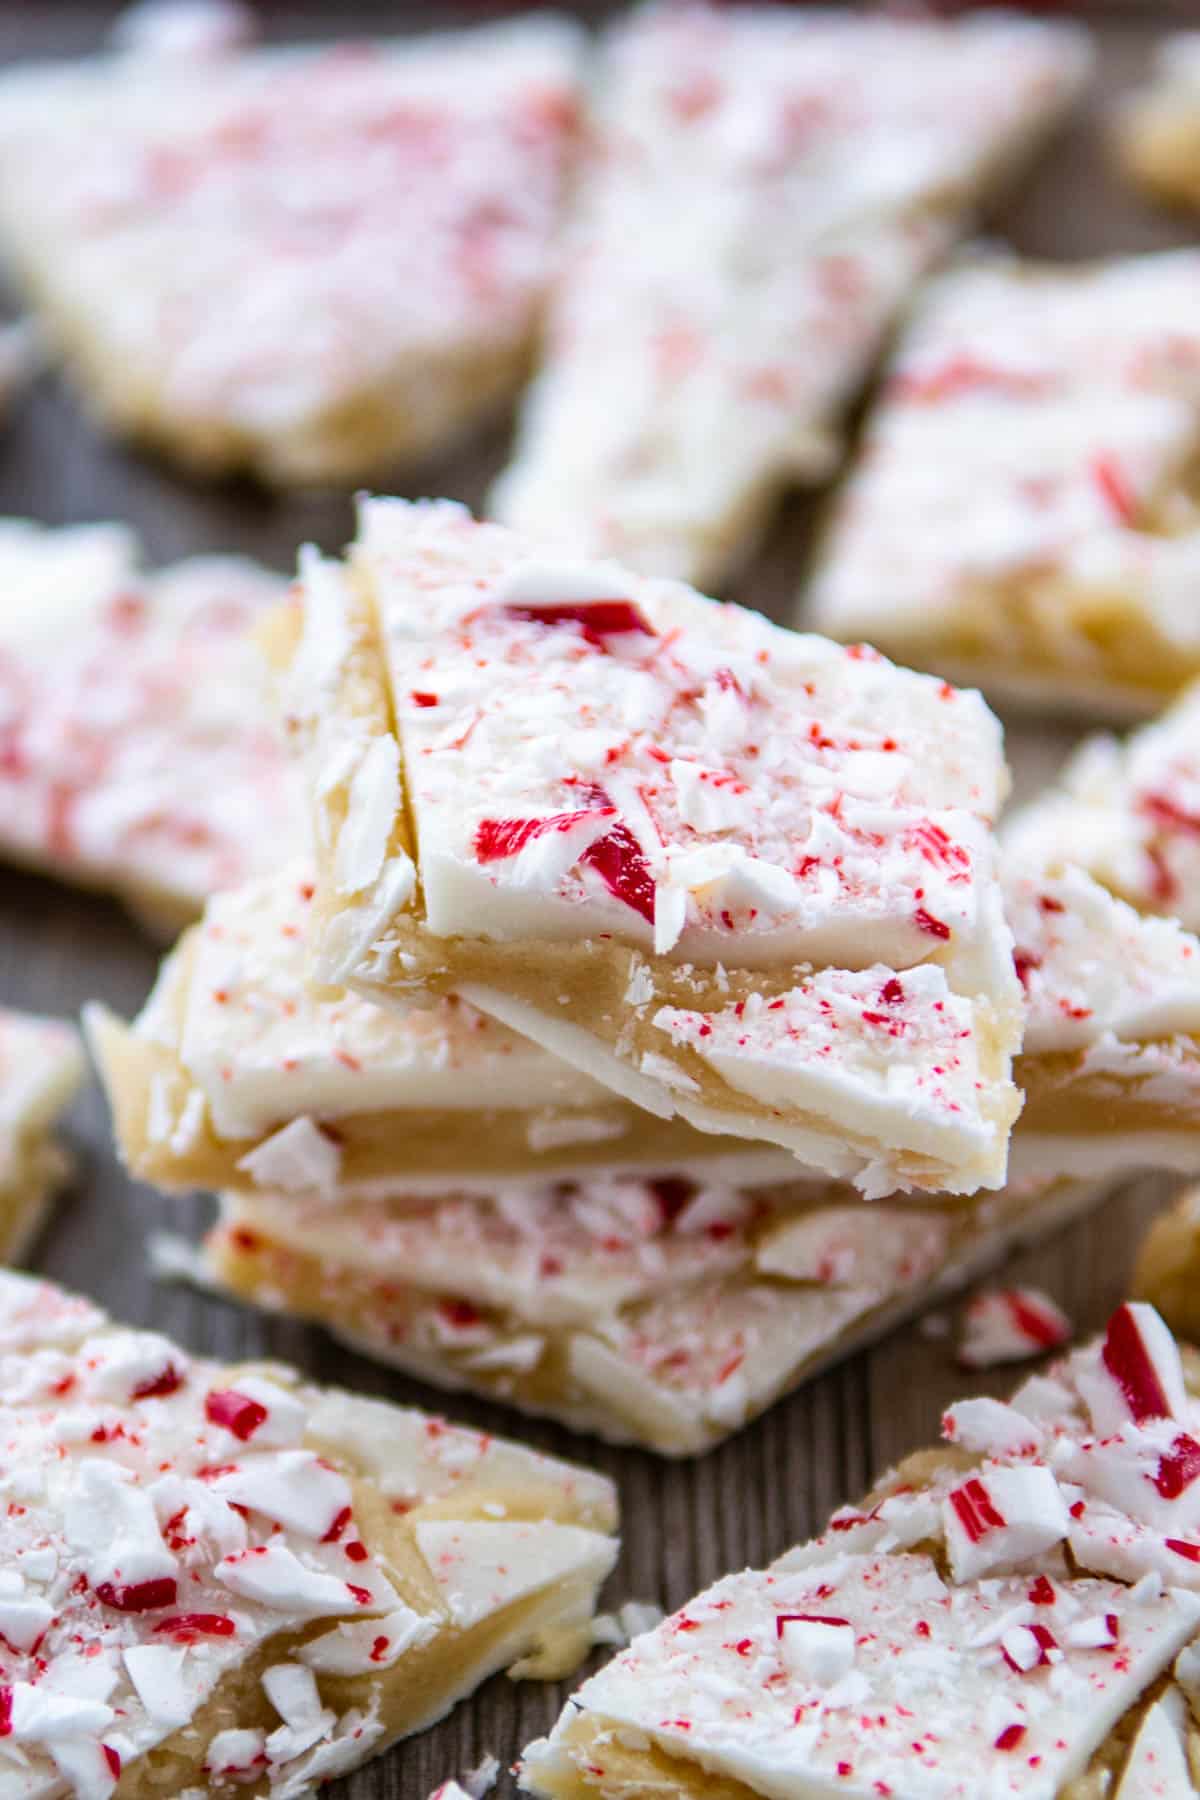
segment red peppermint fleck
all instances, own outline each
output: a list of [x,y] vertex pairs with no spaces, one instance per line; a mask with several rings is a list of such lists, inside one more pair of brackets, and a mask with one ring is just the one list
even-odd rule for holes
[[1200,1544],[1192,1543],[1173,1538],[1166,1538],[1164,1541],[1167,1549],[1184,1559],[1194,1563],[1200,1563]]
[[157,1609],[175,1604],[177,1596],[177,1584],[175,1578],[166,1576],[126,1585],[109,1582],[98,1583],[95,1588],[96,1595],[105,1604],[121,1612],[138,1613]]
[[205,1414],[209,1421],[228,1430],[242,1442],[248,1441],[268,1417],[267,1408],[250,1397],[233,1390],[214,1390],[207,1395],[205,1401]]
[[363,1606],[371,1604],[372,1596],[368,1589],[351,1583],[346,1583],[348,1590],[358,1605]]
[[321,1541],[330,1543],[338,1541],[352,1517],[352,1509],[351,1505],[346,1505],[337,1514]]
[[1113,1315],[1109,1322],[1101,1352],[1103,1364],[1118,1385],[1135,1423],[1140,1424],[1151,1418],[1170,1416],[1170,1405],[1138,1328],[1135,1317],[1127,1305],[1122,1305]]
[[468,1329],[481,1323],[482,1316],[478,1309],[468,1301],[448,1298],[439,1302],[436,1309],[438,1314],[446,1324],[456,1329]]
[[914,914],[915,922],[921,930],[934,937],[943,940],[949,940],[951,936],[951,928],[943,921],[938,919],[932,915],[923,906],[917,908]]
[[549,626],[571,625],[578,626],[582,637],[595,647],[604,648],[607,638],[628,634],[637,634],[653,637],[657,634],[635,604],[623,598],[552,604],[507,604],[502,609],[505,616],[517,620]]
[[900,1004],[905,998],[904,991],[901,981],[895,977],[891,977],[884,984],[880,991],[879,998],[881,1002],[890,1005]]
[[[1037,1643],[1039,1652],[1037,1660],[1031,1667],[1034,1668],[1049,1664],[1050,1659],[1049,1652],[1057,1648],[1057,1641],[1046,1626],[1039,1624],[1033,1624],[1026,1627]],[[1022,1668],[1002,1645],[1001,1652],[1006,1663],[1016,1673],[1027,1673],[1032,1671]]]
[[973,1478],[949,1494],[950,1502],[970,1542],[979,1542],[989,1531],[1005,1527],[1006,1520],[996,1507],[984,1483],[979,1478]]
[[1192,835],[1200,835],[1200,815],[1190,812],[1167,794],[1157,793],[1144,793],[1137,796],[1136,810],[1149,816],[1168,829]]
[[1046,1349],[1055,1348],[1067,1341],[1069,1333],[1061,1318],[1044,1308],[1016,1289],[1007,1291],[1003,1296],[1006,1306],[1017,1329],[1032,1342]]
[[1003,1729],[994,1741],[994,1748],[1005,1752],[1013,1750],[1019,1745],[1026,1735],[1026,1727],[1018,1722],[1014,1722]]
[[1038,394],[1053,384],[1053,378],[1043,373],[1010,369],[986,362],[970,353],[963,352],[954,355],[933,369],[898,372],[890,384],[893,392],[914,403],[933,404],[963,395],[987,390],[1015,395]]
[[627,825],[622,822],[588,848],[581,860],[595,869],[609,891],[653,926],[655,916],[655,884],[641,847]]
[[1045,895],[1039,898],[1038,904],[1041,911],[1050,914],[1062,914],[1065,910],[1064,904],[1052,896]]
[[349,1560],[359,1563],[367,1561],[370,1553],[362,1542],[356,1539],[347,1543],[345,1547],[345,1554]]
[[663,1176],[650,1179],[646,1184],[659,1205],[664,1225],[672,1224],[698,1191],[697,1184],[688,1178],[680,1176]]
[[1040,955],[1034,952],[1014,948],[1013,957],[1014,967],[1017,975],[1023,987],[1028,988],[1028,979],[1031,972],[1041,967],[1043,959]]
[[1110,453],[1102,452],[1093,458],[1091,468],[1092,477],[1113,516],[1122,524],[1131,525],[1136,522],[1137,506],[1123,469],[1118,459]]
[[388,1651],[390,1640],[385,1636],[381,1635],[374,1638],[370,1655],[370,1660],[377,1663],[381,1662]]
[[437,706],[439,702],[436,694],[425,691],[412,690],[409,697],[418,708],[432,708]]
[[617,818],[617,808],[609,806],[577,810],[536,819],[511,818],[482,820],[476,830],[473,847],[477,861],[482,864],[514,857],[530,842],[548,832],[566,832],[584,820],[606,815]]
[[5,1737],[11,1734],[12,1726],[12,1687],[2,1686],[0,1690],[0,1737]]
[[122,1764],[120,1755],[113,1747],[107,1744],[102,1744],[101,1747],[108,1767],[114,1781],[119,1780],[122,1769]]
[[1053,1605],[1056,1601],[1056,1591],[1051,1580],[1044,1575],[1039,1575],[1033,1582],[1028,1591],[1027,1596],[1030,1602],[1036,1605]]
[[225,1614],[182,1613],[162,1621],[154,1627],[154,1634],[168,1636],[181,1643],[192,1643],[208,1637],[225,1638],[235,1636],[236,1628],[234,1620]]
[[966,868],[970,866],[970,856],[966,848],[956,842],[939,826],[931,820],[925,820],[905,833],[905,845],[919,852],[924,859],[934,866],[947,869]]
[[776,1616],[776,1638],[783,1639],[785,1625],[794,1622],[814,1623],[836,1627],[847,1627],[849,1623],[848,1619],[841,1617],[804,1614],[782,1614]]
[[156,1375],[144,1381],[133,1389],[131,1397],[135,1400],[156,1397],[165,1397],[179,1390],[183,1383],[183,1378],[173,1364],[168,1362],[164,1369]]
[[1177,1499],[1200,1475],[1200,1443],[1186,1433],[1180,1433],[1174,1440],[1168,1453],[1160,1459],[1152,1482],[1161,1497],[1170,1500]]

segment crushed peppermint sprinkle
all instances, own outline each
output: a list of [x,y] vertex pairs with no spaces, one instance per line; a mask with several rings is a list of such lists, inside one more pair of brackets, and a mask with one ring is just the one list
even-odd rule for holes
[[1070,1320],[1054,1301],[1038,1290],[1026,1287],[982,1290],[967,1303],[963,1315],[963,1335],[958,1354],[959,1360],[966,1368],[984,1369],[1005,1363],[1025,1360],[1062,1346],[1073,1335]]

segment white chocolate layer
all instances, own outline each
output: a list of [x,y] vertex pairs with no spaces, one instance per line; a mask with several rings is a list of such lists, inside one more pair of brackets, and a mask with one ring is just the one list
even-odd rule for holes
[[690,6],[645,8],[612,34],[593,124],[596,146],[567,235],[566,272],[552,307],[544,365],[526,403],[514,461],[493,492],[493,515],[537,535],[563,538],[657,574],[718,581],[760,529],[774,497],[791,479],[822,480],[838,456],[844,414],[908,293],[959,232],[974,201],[1035,144],[1081,82],[1088,62],[1085,38],[1073,31],[995,15],[946,24],[761,7]]

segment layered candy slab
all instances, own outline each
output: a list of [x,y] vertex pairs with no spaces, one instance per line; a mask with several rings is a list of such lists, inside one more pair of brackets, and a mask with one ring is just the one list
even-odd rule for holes
[[551,308],[543,365],[526,403],[513,461],[492,496],[493,515],[536,535],[565,538],[653,573],[712,583],[746,552],[788,484],[824,480],[838,459],[845,413],[910,291],[964,228],[974,204],[1029,155],[1080,85],[1089,61],[1084,35],[1067,27],[984,13],[952,24],[867,18],[831,10],[687,5],[646,7],[611,35],[593,126],[594,147],[567,235],[564,273]]
[[19,1260],[41,1223],[51,1198],[70,1173],[68,1157],[51,1139],[51,1127],[81,1085],[85,1064],[77,1032],[65,1023],[0,1008],[0,1260]]
[[1154,713],[1200,670],[1200,635],[1191,598],[1200,562],[1196,477],[1200,462],[1200,254],[1184,250],[1087,266],[1039,265],[998,258],[953,270],[929,288],[894,358],[860,453],[837,502],[808,596],[807,616],[815,627],[848,642],[862,637],[892,654],[1004,696],[1120,715]]
[[1066,861],[1076,865],[1142,912],[1175,916],[1191,931],[1200,927],[1200,686],[1193,683],[1161,718],[1120,740],[1106,733],[1089,739],[1071,757],[1052,785],[1005,821],[1002,832],[1005,856],[1022,869],[1034,871]]
[[375,1192],[403,1207],[406,1196],[459,1190],[464,1179],[497,1183],[549,1177],[601,1159],[608,1168],[710,1165],[760,1168],[764,1179],[787,1177],[792,1160],[788,1152],[697,1132],[683,1121],[646,1114],[574,1068],[454,997],[403,1013],[346,990],[314,990],[306,979],[314,885],[303,862],[215,897],[168,960],[141,1015],[128,1027],[101,1006],[87,1009],[88,1029],[112,1107],[120,1149],[133,1174],[167,1189],[262,1188],[345,1200]]
[[462,1187],[423,1203],[415,1197],[329,1204],[283,1191],[227,1194],[198,1266],[189,1260],[181,1272],[262,1307],[316,1322],[363,1353],[442,1387],[463,1388],[615,1441],[638,1444],[668,1456],[695,1455],[722,1441],[805,1380],[970,1280],[1014,1249],[1049,1235],[1100,1202],[1103,1186],[1070,1180],[1013,1184],[1003,1192],[943,1203],[866,1201],[849,1185],[725,1175],[615,1172],[597,1166],[553,1182]]
[[787,632],[740,608],[718,606],[678,584],[635,576],[614,564],[554,555],[449,503],[368,502],[348,567],[309,558],[302,583],[304,619],[286,679],[286,709],[305,747],[319,848],[315,970],[321,979],[404,1005],[452,991],[654,1114],[783,1146],[812,1167],[882,1193],[903,1185],[967,1191],[1001,1182],[1015,1102],[1009,1061],[1020,1040],[1021,1008],[989,824],[1008,784],[997,723],[977,696],[894,667],[873,653]]
[[553,258],[553,242],[575,130],[580,39],[572,26],[548,17],[476,33],[280,50],[215,45],[212,53],[114,55],[86,62],[15,69],[0,84],[0,240],[54,347],[69,366],[90,409],[113,430],[148,441],[206,473],[247,468],[273,484],[349,483],[441,447],[503,403],[521,382]]
[[1105,1336],[1024,1385],[1010,1403],[966,1399],[945,1413],[942,1449],[916,1455],[883,1480],[862,1506],[835,1514],[825,1535],[786,1554],[767,1569],[728,1576],[635,1642],[574,1695],[551,1735],[526,1749],[522,1785],[543,1800],[628,1800],[651,1792],[662,1800],[808,1800],[816,1795],[905,1800],[1088,1800],[1103,1793],[1117,1800],[1191,1800],[1200,1727],[1200,1517],[1197,1376],[1152,1308],[1131,1303],[1115,1313]]
[[1200,32],[1184,31],[1167,35],[1158,43],[1149,82],[1123,105],[1116,124],[1117,148],[1128,175],[1157,199],[1194,210],[1200,206]]
[[112,525],[51,529],[0,520],[0,854],[71,880],[113,891],[163,931],[172,932],[198,914],[209,893],[276,864],[305,841],[303,800],[269,709],[266,664],[251,638],[255,626],[286,591],[282,579],[247,559],[201,555],[147,575],[129,533]]
[[155,1333],[118,1327],[90,1303],[43,1282],[0,1275],[4,1514],[0,1545],[0,1783],[7,1794],[101,1800],[113,1793],[193,1795],[229,1791],[296,1800],[440,1716],[490,1672],[514,1665],[529,1673],[562,1672],[585,1649],[595,1592],[614,1561],[615,1494],[603,1478],[412,1411],[309,1385],[280,1365],[230,1368],[192,1356]]
[[1090,1179],[1141,1166],[1196,1171],[1200,1154],[1200,941],[1173,919],[1143,916],[1078,868],[1061,865],[1049,872],[1011,875],[1005,881],[1006,912],[1016,940],[1015,966],[1026,993],[1025,1032],[1014,1075],[1026,1098],[1013,1138],[1010,1174],[1021,1179],[1068,1174]]

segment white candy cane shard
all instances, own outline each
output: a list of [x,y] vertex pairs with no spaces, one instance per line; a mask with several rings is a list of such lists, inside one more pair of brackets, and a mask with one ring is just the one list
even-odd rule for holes
[[718,582],[747,551],[786,485],[824,480],[839,454],[846,412],[907,296],[965,227],[976,202],[1035,147],[1079,87],[1089,61],[1085,38],[1075,30],[995,16],[946,23],[801,10],[695,4],[644,8],[608,38],[578,203],[566,231],[565,270],[551,307],[543,364],[525,405],[514,460],[492,494],[493,515],[526,531],[620,558],[655,574]]
[[888,653],[1000,695],[1118,716],[1155,712],[1200,672],[1200,635],[1187,602],[1200,558],[1185,476],[1200,436],[1200,334],[1194,321],[1200,289],[1200,254],[1185,250],[1082,267],[1038,266],[1001,256],[953,271],[932,284],[895,356],[859,460],[841,493],[809,597],[808,619],[841,640],[874,642]]
[[[1188,1523],[1187,1472],[1149,1454],[1167,1422],[1125,1423],[1120,1441],[1132,1453],[1141,1440],[1151,1478],[1107,1509],[1108,1543],[1073,1529],[1099,1503],[1089,1459],[1112,1445],[1089,1435],[1087,1388],[1129,1326],[1119,1315],[1105,1340],[1082,1348],[1008,1405],[970,1399],[949,1410],[952,1451],[920,1454],[884,1478],[860,1509],[836,1513],[825,1536],[786,1554],[769,1568],[726,1577],[622,1652],[575,1694],[549,1737],[528,1747],[521,1762],[523,1790],[546,1800],[613,1800],[638,1789],[698,1797],[715,1781],[766,1800],[802,1800],[812,1794],[939,1796],[939,1800],[1045,1800],[1109,1789],[1126,1800],[1190,1800],[1196,1792],[1189,1713],[1200,1628],[1200,1570],[1187,1585],[1161,1576],[1148,1553],[1163,1509],[1182,1504],[1179,1546],[1200,1550],[1200,1534]],[[1105,1559],[1115,1542],[1138,1546],[1142,1566],[1114,1572]],[[1164,1349],[1149,1318],[1134,1319],[1167,1387]],[[1037,1408],[1036,1427],[1022,1434],[1012,1423],[1025,1407]],[[1200,1400],[1184,1393],[1185,1426],[1200,1424]],[[1070,1560],[1061,1544],[1072,1528]]]
[[[581,34],[553,17],[415,39],[281,48],[242,47],[236,7],[139,7],[122,54],[8,70],[0,90],[0,238],[17,279],[33,297],[45,334],[104,423],[206,471],[247,469],[275,484],[353,483],[438,449],[502,406],[521,383],[554,261],[554,242],[576,132]],[[30,184],[46,196],[36,209],[26,202]],[[201,297],[221,293],[219,310]]]
[[1047,1296],[1031,1288],[988,1289],[970,1299],[963,1312],[963,1339],[959,1351],[959,1361],[967,1368],[988,1368],[1004,1363],[1025,1360],[1062,1346],[1072,1336],[1068,1316]]
[[[177,1792],[206,1792],[230,1780],[258,1780],[276,1800],[302,1800],[322,1778],[348,1770],[443,1712],[493,1670],[531,1658],[564,1673],[585,1641],[596,1590],[615,1557],[613,1490],[602,1478],[418,1413],[307,1385],[289,1369],[228,1368],[194,1357],[162,1337],[117,1326],[91,1304],[34,1279],[0,1272],[0,1414],[9,1501],[0,1520],[0,1722],[5,1764],[37,1790],[100,1800],[155,1766],[155,1754],[170,1740]],[[420,1614],[401,1599],[389,1570],[421,1567],[421,1534],[430,1528],[449,1535],[455,1552],[453,1584],[431,1565]],[[522,1520],[507,1527],[516,1554],[535,1536],[544,1562],[517,1577],[499,1566],[494,1515],[518,1503]],[[264,1730],[258,1684],[278,1723]]]

